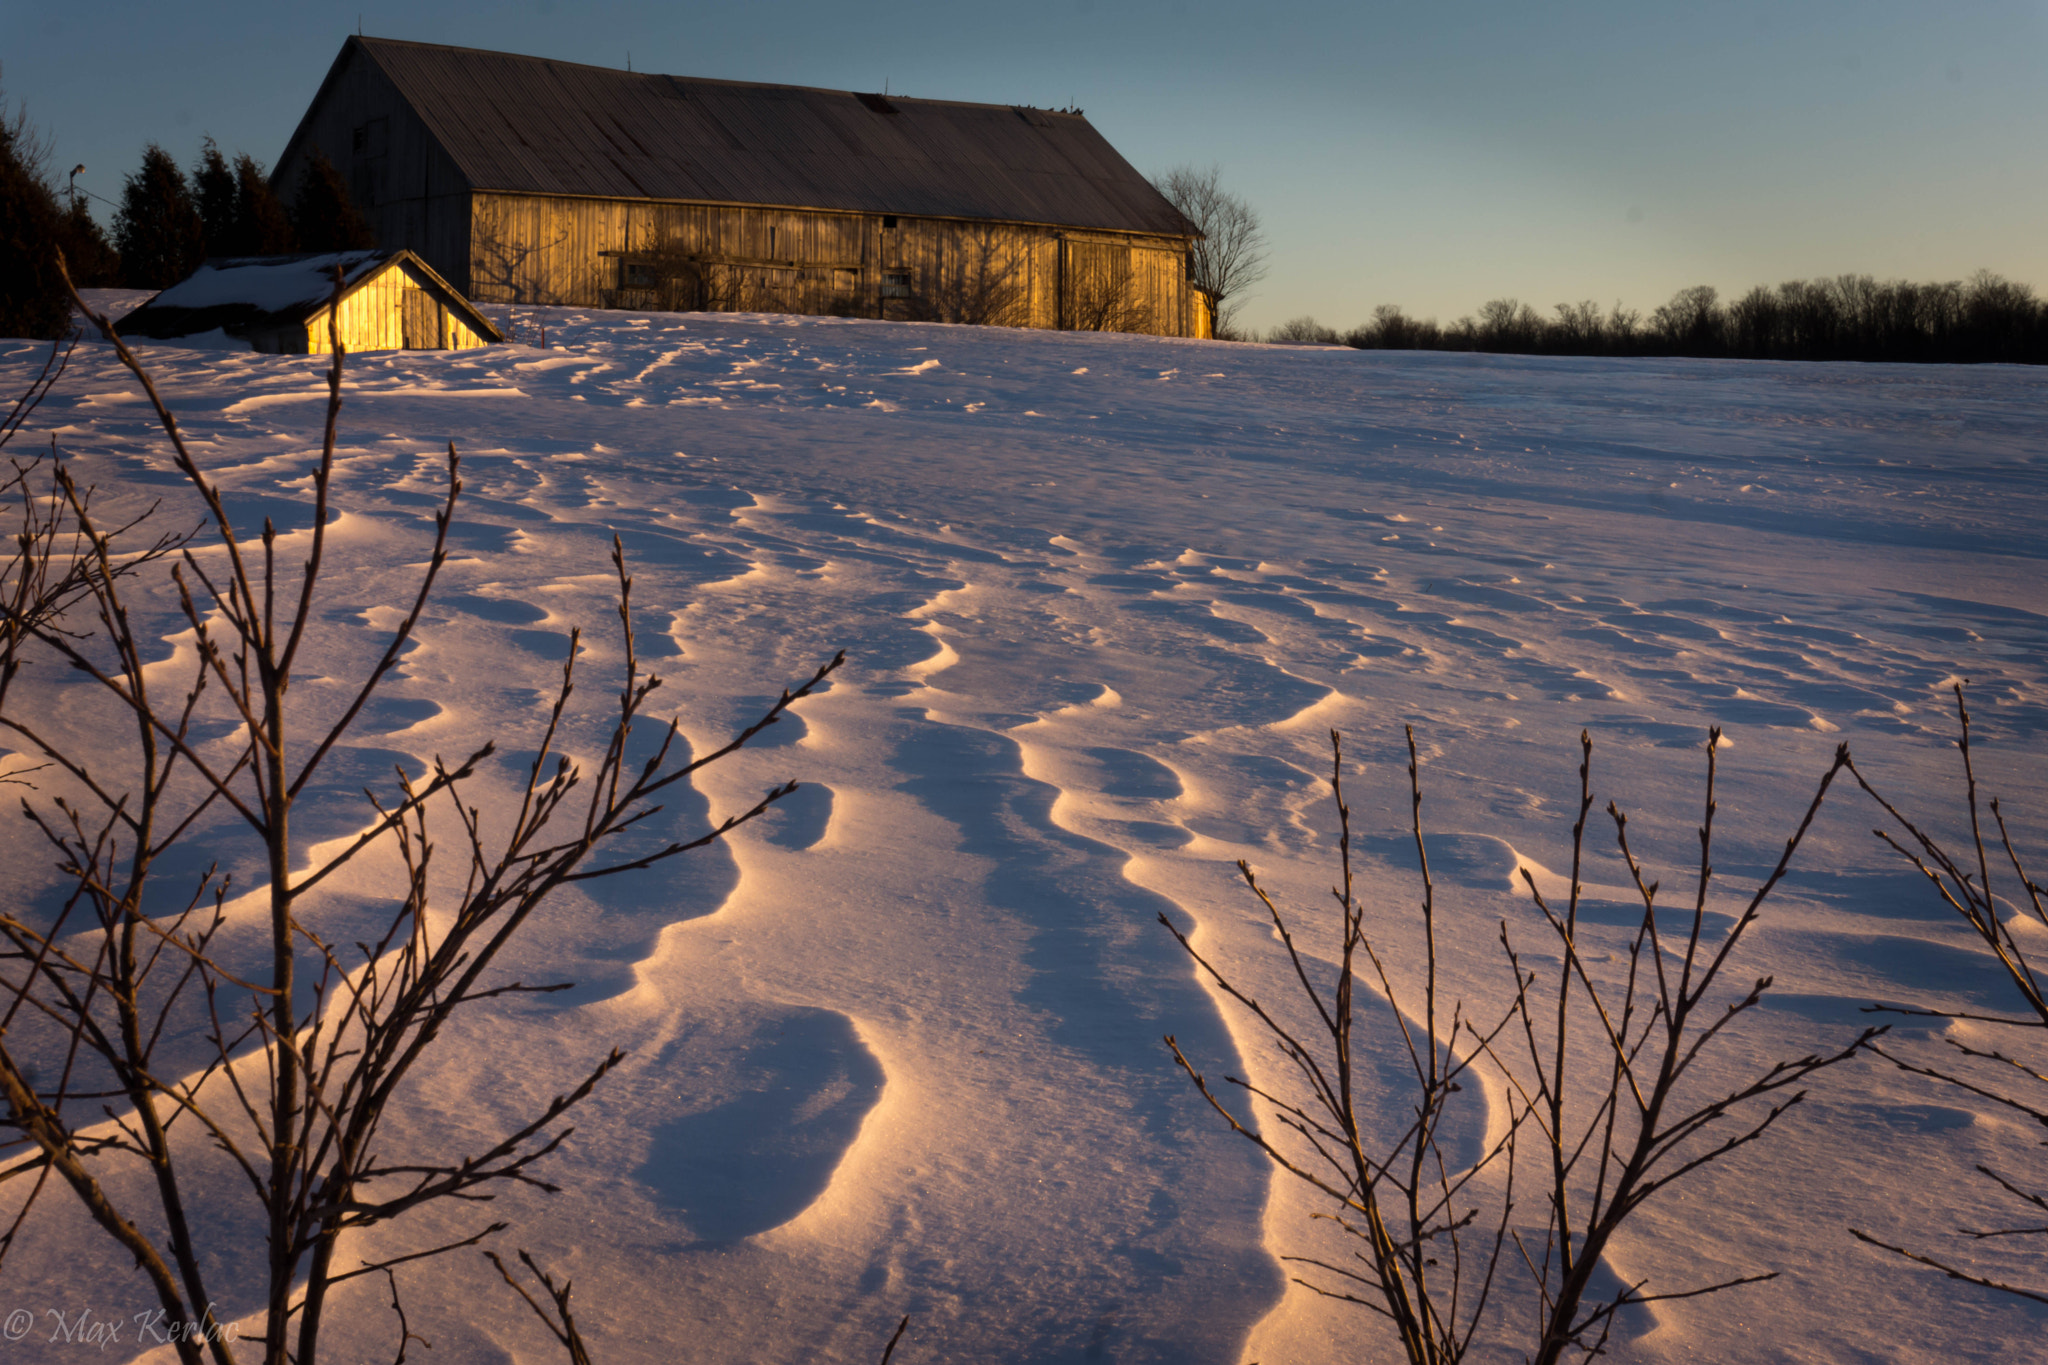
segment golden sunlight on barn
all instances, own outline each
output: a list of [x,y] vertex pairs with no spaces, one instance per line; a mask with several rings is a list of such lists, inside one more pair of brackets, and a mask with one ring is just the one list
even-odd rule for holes
[[1080,113],[636,73],[509,54],[375,38],[349,38],[278,163],[276,183],[291,184],[317,152],[341,170],[380,243],[408,247],[469,297],[480,301],[634,309],[786,312],[1207,337],[1209,303],[1188,281],[1190,247],[1200,234]]

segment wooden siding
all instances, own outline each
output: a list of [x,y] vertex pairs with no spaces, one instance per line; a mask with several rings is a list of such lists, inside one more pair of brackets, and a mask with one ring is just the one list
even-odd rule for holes
[[676,311],[758,311],[1197,335],[1201,314],[1186,283],[1185,242],[1173,237],[1067,231],[1043,226],[852,214],[790,209],[659,203],[650,201],[477,193],[472,206],[467,293],[474,301]]
[[347,48],[294,135],[271,178],[279,194],[289,203],[313,149],[323,152],[349,185],[352,199],[365,216],[380,246],[410,248],[457,290],[467,292],[470,184],[409,102],[376,63],[358,49]]
[[338,100],[362,67],[376,67],[392,97],[407,104],[475,191],[677,203],[777,205],[859,215],[899,215],[991,223],[1035,222],[1122,233],[1184,237],[1190,228],[1181,214],[1078,113],[630,72],[516,54],[357,36],[347,39],[314,104]]
[[[383,271],[344,297],[340,304],[339,327],[342,343],[349,352],[406,349],[469,349],[489,344],[401,266]],[[303,337],[293,349],[303,353],[326,354],[330,349],[328,310],[323,308],[306,323]],[[414,316],[414,335],[407,337],[407,312]],[[419,335],[421,318],[428,319],[427,335]]]

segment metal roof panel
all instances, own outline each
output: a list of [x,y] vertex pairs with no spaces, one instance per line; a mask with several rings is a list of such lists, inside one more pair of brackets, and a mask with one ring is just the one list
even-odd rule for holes
[[376,38],[350,37],[409,101],[475,189],[501,192],[793,206],[860,212],[1056,224],[1182,236],[1193,231],[1175,209],[1080,115],[986,105],[620,71],[519,55]]

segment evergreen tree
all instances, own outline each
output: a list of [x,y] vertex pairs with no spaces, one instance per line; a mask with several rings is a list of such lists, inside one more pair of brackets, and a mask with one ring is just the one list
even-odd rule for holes
[[332,252],[372,248],[377,244],[365,218],[354,204],[340,174],[322,152],[315,148],[301,175],[291,208],[291,222],[301,250],[312,252]]
[[0,337],[54,338],[69,327],[70,306],[58,272],[56,254],[59,214],[53,193],[39,172],[48,149],[21,111],[11,119],[0,117]]
[[212,257],[244,254],[235,241],[239,215],[237,180],[213,138],[209,134],[205,139],[200,161],[193,174],[192,181],[203,230],[206,256]]
[[126,181],[116,226],[116,236],[127,287],[163,289],[187,277],[204,259],[206,233],[185,177],[165,149],[153,142],[146,147],[141,168]]
[[291,253],[299,249],[290,220],[261,165],[244,152],[233,163],[237,186],[237,223],[232,254],[245,255],[275,255]]
[[119,287],[123,278],[119,256],[81,197],[74,196],[71,207],[63,216],[59,226],[59,238],[72,281],[80,288]]

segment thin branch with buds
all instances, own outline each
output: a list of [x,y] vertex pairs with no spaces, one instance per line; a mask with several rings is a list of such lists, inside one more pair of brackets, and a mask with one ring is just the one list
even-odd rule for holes
[[[633,648],[632,576],[613,542],[625,668],[602,753],[588,774],[559,750],[576,683],[574,634],[542,742],[505,829],[491,830],[469,791],[492,744],[367,797],[365,830],[312,860],[297,809],[413,640],[443,567],[463,479],[452,443],[431,553],[401,620],[333,723],[304,732],[289,701],[304,645],[318,619],[345,352],[331,306],[328,402],[312,478],[315,511],[303,562],[287,566],[276,526],[245,542],[150,376],[108,322],[74,298],[151,400],[176,465],[204,503],[219,552],[205,561],[175,537],[130,546],[134,525],[102,527],[89,496],[58,466],[50,495],[35,494],[26,471],[0,488],[18,496],[24,521],[0,581],[6,631],[0,667],[0,723],[66,792],[22,807],[72,889],[49,923],[0,912],[0,1180],[34,1175],[33,1191],[0,1243],[0,1258],[45,1188],[68,1188],[103,1231],[135,1258],[169,1319],[196,1326],[175,1343],[181,1365],[237,1365],[236,1340],[213,1313],[215,1276],[262,1287],[264,1365],[315,1365],[333,1289],[364,1274],[386,1274],[401,1327],[400,1360],[415,1341],[398,1295],[396,1268],[477,1244],[504,1224],[346,1270],[338,1258],[351,1235],[444,1202],[486,1202],[509,1185],[554,1190],[539,1169],[570,1135],[565,1118],[623,1058],[612,1050],[573,1087],[468,1154],[393,1149],[387,1121],[458,1010],[509,994],[561,989],[499,979],[495,964],[545,902],[562,887],[656,865],[722,838],[796,789],[788,782],[700,834],[647,852],[615,853],[619,836],[658,811],[665,792],[735,750],[822,687],[844,659],[836,656],[728,743],[687,761],[676,754],[678,722],[649,716],[662,680],[643,671]],[[211,868],[169,914],[145,906],[165,856],[189,842],[208,814],[238,818],[263,844],[268,970],[233,970],[218,954],[228,883]],[[105,733],[80,751],[5,689],[30,653],[62,665],[111,704],[130,734],[118,759]],[[348,949],[324,938],[318,916],[327,880],[373,847],[396,852],[400,895],[381,933]],[[223,1170],[247,1189],[262,1235],[259,1265],[202,1245],[193,1200]],[[144,569],[175,554],[168,587],[196,648],[184,679],[157,659]],[[147,1196],[111,1192],[109,1163],[134,1159],[148,1174]],[[439,876],[437,850],[451,816],[460,863],[452,880]],[[635,727],[659,725],[661,739],[644,763],[627,758]],[[225,714],[235,728],[217,740],[194,723]]]
[[[1980,1024],[2019,1033],[2002,1035],[2035,1044],[2048,1028],[2048,984],[2012,924],[2023,919],[2048,928],[2048,889],[2032,879],[2013,840],[1998,799],[1988,800],[1988,811],[2014,888],[2003,898],[2017,913],[2002,917],[1992,871],[2001,865],[1990,853],[1972,750],[1972,721],[1965,702],[1965,684],[1954,684],[1969,848],[1958,855],[1900,811],[1852,764],[1848,765],[1857,782],[1903,834],[1881,827],[1872,833],[1924,876],[1934,894],[1966,924],[2015,990],[2021,1012],[2005,1014],[1875,1006],[1886,1012]],[[2048,1127],[2048,1072],[2042,1063],[2021,1061],[2001,1049],[1973,1046],[1967,1036],[1946,1036],[1941,1041],[1955,1054],[1951,1059],[1922,1062],[1896,1050],[1875,1049],[1898,1069],[1977,1095],[2031,1121],[2030,1126]],[[1865,1243],[1943,1272],[1951,1279],[2048,1304],[2048,1289],[2019,1286],[1883,1240],[1853,1226],[1850,1233]],[[2026,1188],[1988,1166],[1978,1164],[1975,1171],[2035,1213],[2048,1212],[2048,1195]],[[1985,1229],[1957,1228],[1956,1233],[1973,1241],[2048,1235],[2048,1225]]]
[[[1528,1276],[1520,1298],[1534,1319],[1526,1357],[1550,1365],[1572,1349],[1589,1357],[1604,1352],[1619,1313],[1632,1306],[1698,1297],[1773,1278],[1771,1271],[1655,1294],[1639,1281],[1604,1299],[1594,1289],[1596,1269],[1631,1215],[1667,1188],[1761,1139],[1805,1094],[1790,1089],[1867,1048],[1885,1030],[1872,1027],[1839,1049],[1775,1062],[1742,1086],[1698,1096],[1690,1082],[1706,1051],[1763,998],[1768,976],[1730,997],[1723,980],[1744,935],[1786,873],[1848,752],[1840,750],[1776,865],[1716,949],[1706,946],[1719,730],[1711,731],[1697,888],[1683,941],[1666,943],[1656,912],[1657,890],[1628,841],[1626,816],[1611,802],[1607,811],[1644,908],[1618,967],[1595,971],[1580,950],[1586,824],[1593,805],[1590,735],[1583,735],[1568,901],[1554,907],[1524,868],[1527,891],[1561,954],[1553,985],[1526,966],[1505,920],[1499,934],[1511,984],[1494,1010],[1476,1022],[1461,1003],[1443,1004],[1437,950],[1438,907],[1421,820],[1420,764],[1412,728],[1407,734],[1410,820],[1421,879],[1421,1014],[1412,1017],[1355,893],[1340,736],[1332,732],[1332,794],[1339,816],[1341,949],[1333,980],[1323,983],[1283,914],[1243,862],[1239,870],[1271,921],[1311,1013],[1311,1028],[1301,1033],[1238,986],[1164,916],[1162,920],[1212,984],[1249,1013],[1287,1061],[1287,1091],[1225,1077],[1274,1114],[1279,1132],[1269,1135],[1232,1109],[1168,1036],[1176,1061],[1223,1120],[1287,1172],[1333,1201],[1327,1217],[1360,1245],[1356,1269],[1309,1257],[1287,1258],[1336,1278],[1297,1284],[1371,1310],[1392,1323],[1410,1365],[1445,1365],[1462,1360],[1506,1288],[1499,1270],[1509,1248]],[[1402,1131],[1372,1147],[1356,1088],[1355,991],[1364,972],[1387,1003],[1411,1079]],[[1451,1099],[1483,1071],[1497,1080],[1506,1102],[1505,1124],[1467,1167],[1456,1168],[1443,1147]],[[1543,1223],[1524,1229],[1514,1218],[1516,1186],[1542,1191]]]

